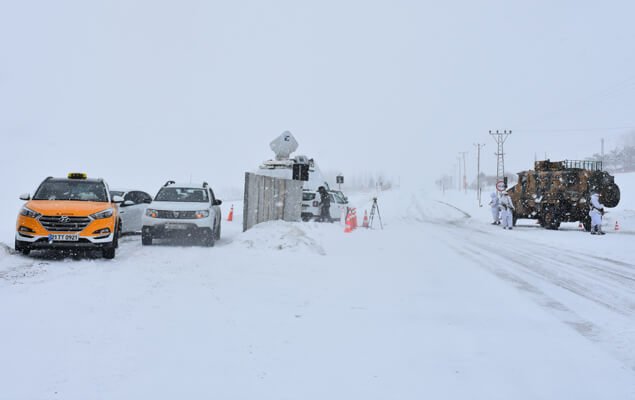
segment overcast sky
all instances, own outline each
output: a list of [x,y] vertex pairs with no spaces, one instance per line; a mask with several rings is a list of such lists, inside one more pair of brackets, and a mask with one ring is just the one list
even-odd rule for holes
[[301,144],[298,153],[314,157],[323,168],[351,174],[366,171],[385,171],[406,180],[435,178],[454,169],[458,152],[468,151],[469,168],[475,167],[474,143],[485,143],[483,170],[495,173],[495,145],[487,130],[510,129],[514,132],[507,142],[508,171],[530,168],[535,156],[577,159],[600,150],[600,137],[606,137],[608,148],[635,126],[633,101],[635,94],[635,3],[631,1],[330,1],[131,1],[20,1],[0,0],[0,169],[4,181],[23,190],[33,190],[45,176],[77,170],[107,178],[111,186],[141,187],[152,192],[167,179],[203,179],[222,187],[242,187],[243,173],[273,155],[267,144],[284,130],[290,130]]

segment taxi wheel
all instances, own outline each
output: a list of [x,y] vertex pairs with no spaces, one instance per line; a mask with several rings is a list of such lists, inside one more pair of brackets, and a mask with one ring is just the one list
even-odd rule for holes
[[103,257],[106,259],[113,259],[115,258],[116,248],[113,242],[113,245],[108,247],[103,248]]
[[22,245],[16,238],[14,247],[16,251],[21,253],[24,255],[29,255],[31,250],[30,248],[23,245]]

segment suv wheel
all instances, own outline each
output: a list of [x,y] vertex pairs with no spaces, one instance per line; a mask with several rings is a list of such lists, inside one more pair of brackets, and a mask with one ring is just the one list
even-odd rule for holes
[[151,245],[152,245],[153,241],[153,238],[151,234],[147,233],[142,233],[142,245],[146,246]]
[[215,232],[210,230],[210,231],[203,236],[203,245],[207,247],[213,247],[215,243],[215,238],[216,234]]

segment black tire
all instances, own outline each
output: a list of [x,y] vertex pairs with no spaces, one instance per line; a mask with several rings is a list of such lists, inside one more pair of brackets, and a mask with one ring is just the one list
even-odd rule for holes
[[549,209],[543,214],[542,219],[542,223],[543,227],[549,230],[556,230],[558,229],[560,225],[560,221],[557,213]]
[[29,245],[24,245],[18,241],[16,238],[15,242],[14,247],[16,251],[21,253],[24,255],[29,255],[31,250],[28,246]]
[[217,240],[217,241],[221,239],[221,225],[219,222],[219,224],[215,233],[216,233],[215,240]]
[[118,225],[116,229],[115,236],[114,234],[112,245],[114,249],[118,248],[119,237],[121,236],[121,225]]
[[142,245],[144,246],[148,246],[152,245],[153,241],[153,238],[151,234],[142,233]]
[[102,253],[103,258],[108,259],[114,259],[116,254],[116,243],[113,241],[112,245],[103,248]]
[[207,247],[214,247],[215,243],[215,241],[216,233],[210,230],[208,233],[204,234],[202,241],[203,241],[203,245]]

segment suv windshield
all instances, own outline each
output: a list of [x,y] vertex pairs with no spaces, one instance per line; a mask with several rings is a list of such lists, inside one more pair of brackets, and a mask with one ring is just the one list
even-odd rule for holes
[[336,200],[337,203],[345,204],[347,203],[347,199],[345,197],[341,192],[340,192],[335,191],[331,192],[334,196]]
[[209,202],[208,192],[204,189],[192,188],[176,188],[164,187],[159,191],[154,200],[155,201],[178,202]]
[[303,201],[310,201],[314,199],[315,199],[316,195],[315,193],[307,192],[303,192]]
[[42,183],[33,197],[34,200],[66,200],[81,201],[108,202],[108,197],[105,185],[101,182],[88,181],[82,180],[59,180],[51,179]]

